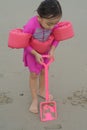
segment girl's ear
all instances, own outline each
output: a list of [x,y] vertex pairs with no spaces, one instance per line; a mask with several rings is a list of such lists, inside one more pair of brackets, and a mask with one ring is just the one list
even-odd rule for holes
[[42,20],[42,18],[38,15],[37,14],[38,21],[41,22]]

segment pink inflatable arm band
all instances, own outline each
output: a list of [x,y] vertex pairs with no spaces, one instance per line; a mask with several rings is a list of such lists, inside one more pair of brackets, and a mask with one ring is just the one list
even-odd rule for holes
[[28,46],[29,46],[29,41],[32,35],[28,33],[24,33],[22,29],[18,28],[16,29],[14,29],[9,32],[8,43],[8,47],[13,48],[24,48]]
[[73,37],[74,35],[73,27],[72,26],[71,22],[67,21],[63,21],[65,22],[60,22],[58,23],[58,27],[54,29],[53,33],[55,40],[60,41],[62,41]]

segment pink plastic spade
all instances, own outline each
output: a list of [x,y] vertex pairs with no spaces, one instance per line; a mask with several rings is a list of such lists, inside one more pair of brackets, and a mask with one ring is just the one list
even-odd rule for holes
[[[54,120],[57,118],[57,114],[56,103],[55,101],[50,101],[49,98],[49,93],[48,80],[48,69],[49,65],[55,60],[52,58],[50,59],[49,60],[47,64],[43,62],[44,63],[42,63],[45,68],[45,86],[46,100],[45,102],[41,102],[40,105],[40,115],[41,121],[45,121]],[[43,57],[49,58],[49,55],[44,55]]]

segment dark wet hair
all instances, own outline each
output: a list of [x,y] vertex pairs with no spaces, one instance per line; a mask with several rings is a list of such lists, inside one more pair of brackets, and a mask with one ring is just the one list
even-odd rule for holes
[[59,2],[60,1],[54,0],[46,0],[42,1],[37,10],[37,14],[38,13],[40,17],[45,18],[51,18],[59,16],[60,18],[62,15],[62,11],[61,6]]

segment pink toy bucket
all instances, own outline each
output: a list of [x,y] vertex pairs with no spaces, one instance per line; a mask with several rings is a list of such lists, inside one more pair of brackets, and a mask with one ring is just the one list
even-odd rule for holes
[[59,22],[58,24],[58,27],[56,29],[55,28],[53,32],[55,39],[55,40],[60,41],[62,41],[73,37],[74,35],[73,27],[72,26],[71,22],[67,21],[63,22]]
[[8,43],[8,47],[13,48],[24,48],[28,46],[29,46],[29,39],[31,38],[31,34],[27,33],[24,33],[22,29],[16,28],[18,29],[14,29],[9,32]]

